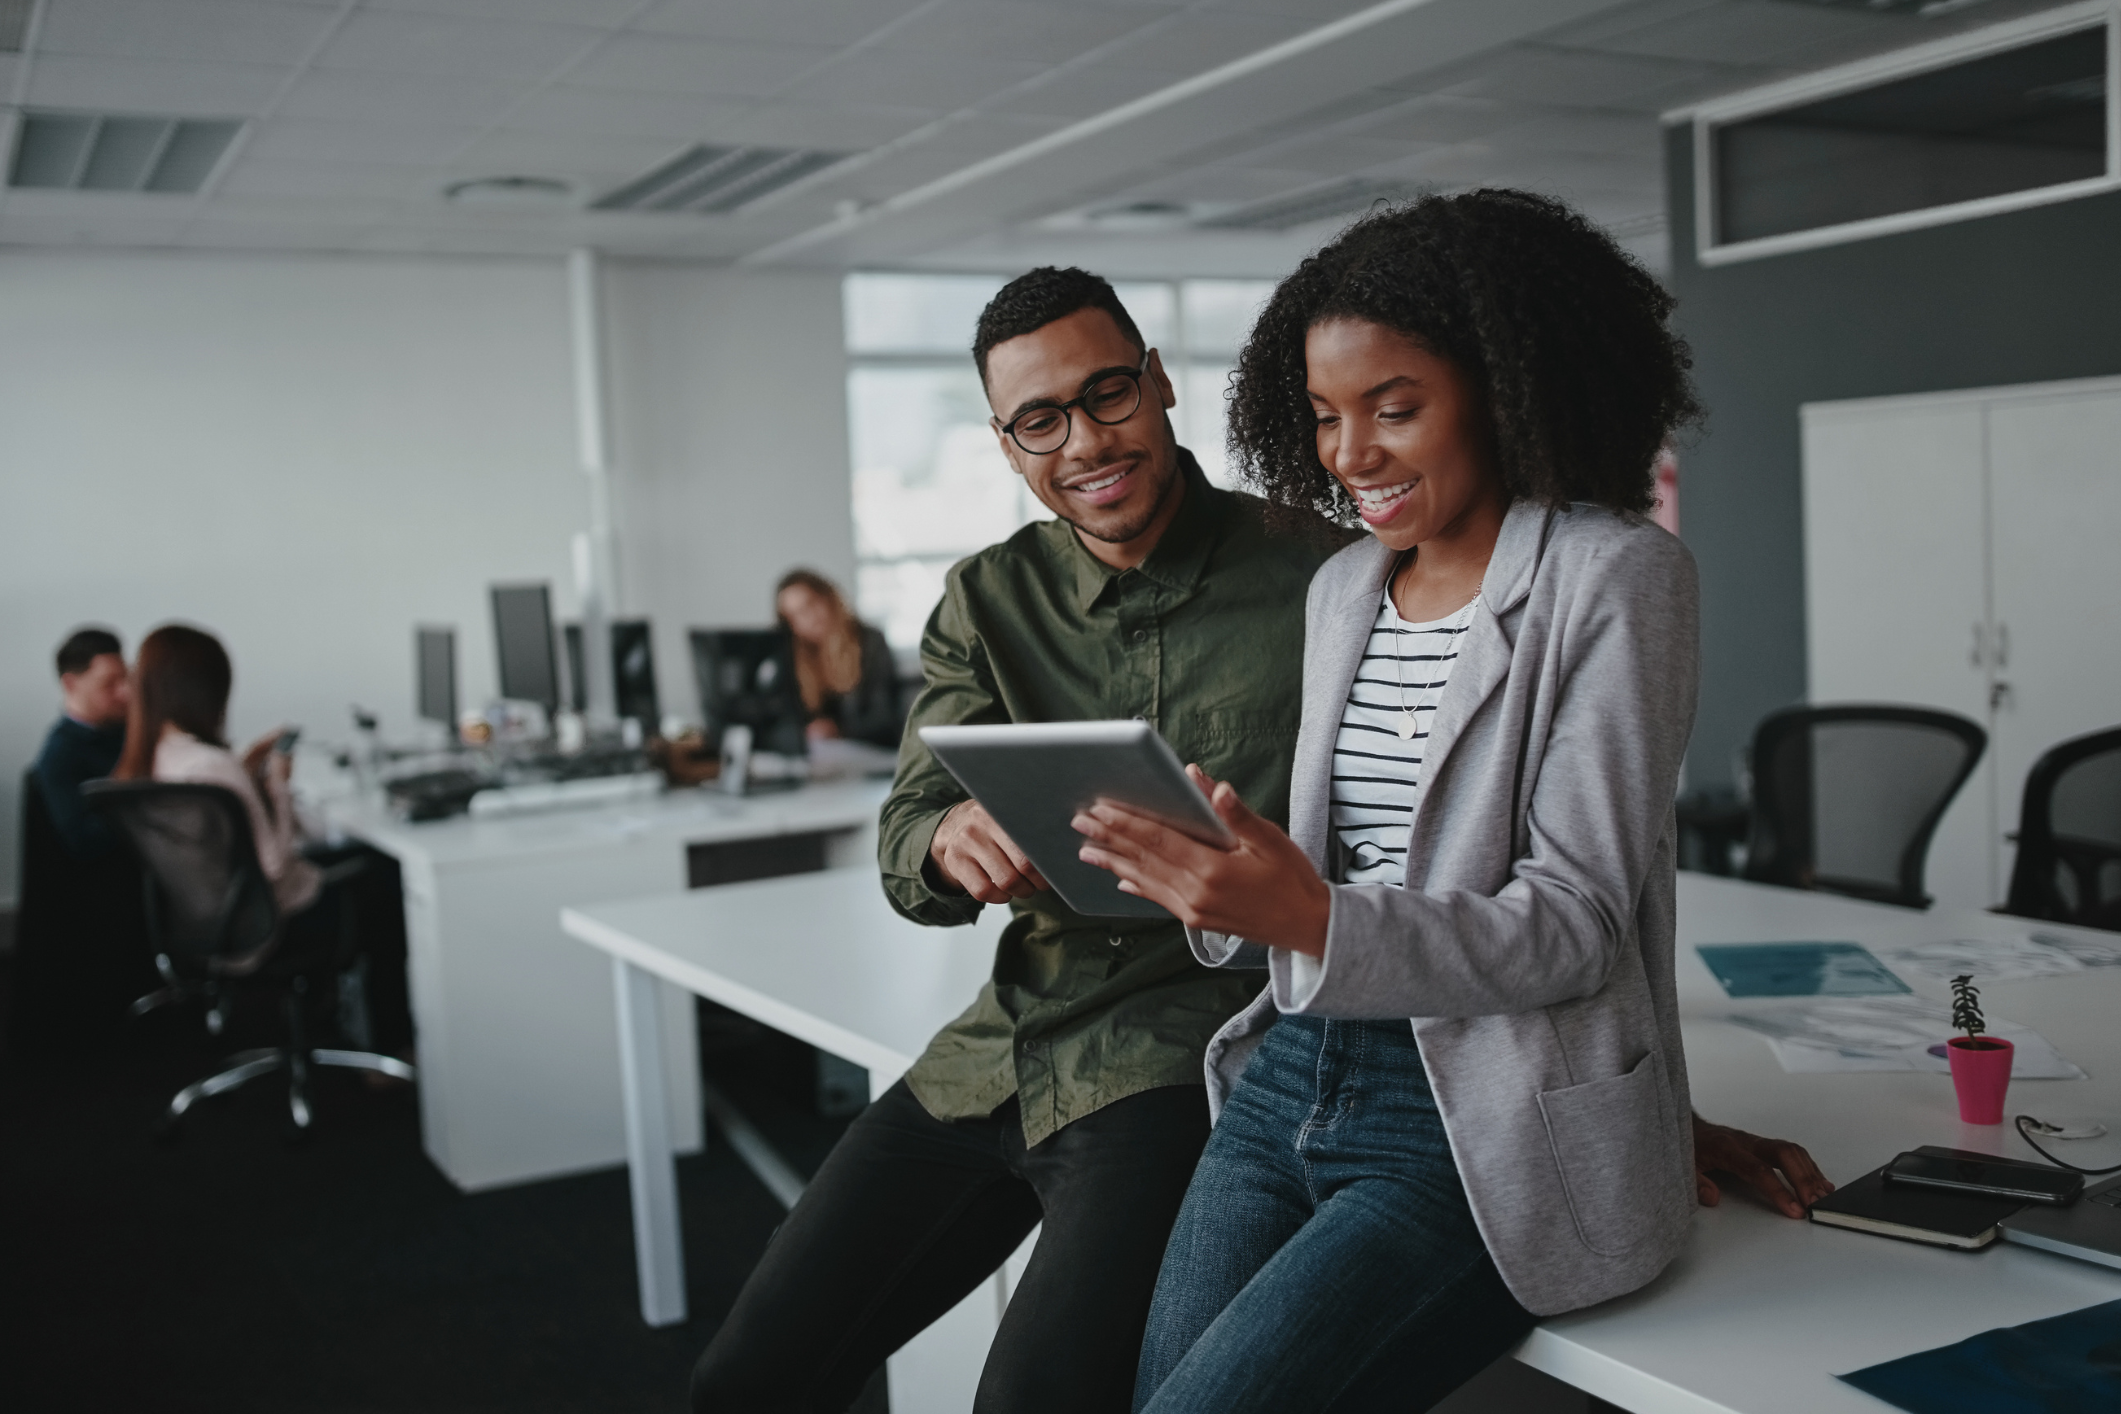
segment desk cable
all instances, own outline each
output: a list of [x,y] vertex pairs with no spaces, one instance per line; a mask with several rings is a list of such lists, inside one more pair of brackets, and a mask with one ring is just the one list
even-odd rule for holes
[[2062,1168],[2081,1174],[2095,1176],[2121,1172],[2121,1164],[2100,1168],[2081,1167],[2053,1155],[2036,1140],[2029,1131],[2028,1125],[2046,1125],[2033,1116],[2022,1114],[2015,1118],[2015,1125],[2021,1137],[2044,1158]]

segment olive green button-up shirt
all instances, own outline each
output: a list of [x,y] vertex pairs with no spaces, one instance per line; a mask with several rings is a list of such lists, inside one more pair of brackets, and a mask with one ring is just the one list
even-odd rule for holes
[[[1266,531],[1260,501],[1209,486],[1189,453],[1181,452],[1187,484],[1182,505],[1154,551],[1133,569],[1117,573],[1091,555],[1065,521],[1039,522],[955,566],[921,643],[926,684],[912,707],[894,787],[881,816],[880,860],[886,892],[900,913],[922,923],[957,926],[974,920],[981,904],[934,888],[923,868],[940,817],[967,794],[917,737],[922,725],[1146,718],[1181,757],[1232,783],[1252,809],[1285,825],[1293,747],[1298,727],[1306,586],[1327,550]],[[1259,990],[1257,976],[1213,970],[1195,962],[1175,919],[1088,919],[1048,892],[1017,902],[997,950],[992,978],[969,1009],[941,1031],[905,1078],[926,1109],[941,1120],[985,1116],[1018,1095],[1027,1145],[1106,1105],[1160,1085],[1201,1084],[1206,1041]]]

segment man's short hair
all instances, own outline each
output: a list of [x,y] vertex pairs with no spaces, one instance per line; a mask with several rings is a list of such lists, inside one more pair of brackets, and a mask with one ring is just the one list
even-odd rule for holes
[[996,345],[1033,332],[1078,311],[1093,308],[1105,311],[1139,352],[1146,354],[1147,345],[1110,283],[1101,277],[1076,267],[1060,268],[1048,266],[1034,269],[1010,282],[993,297],[979,316],[972,351],[982,382],[986,386],[988,354]]
[[122,655],[122,644],[115,632],[99,627],[84,627],[71,634],[59,648],[56,655],[57,672],[62,676],[85,671],[95,658],[107,654]]

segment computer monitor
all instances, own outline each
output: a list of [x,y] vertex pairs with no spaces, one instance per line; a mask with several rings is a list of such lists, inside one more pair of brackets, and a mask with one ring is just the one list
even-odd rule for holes
[[549,714],[558,706],[558,678],[548,585],[539,584],[492,587],[491,592],[499,670],[500,695],[505,698],[540,703]]
[[417,713],[419,717],[440,723],[454,730],[458,715],[455,648],[455,633],[453,627],[416,627]]
[[756,629],[691,630],[689,638],[706,736],[718,745],[723,728],[738,724],[749,726],[754,734],[754,749],[794,755],[804,754],[806,717],[795,675],[791,642],[784,628]]
[[[613,620],[609,625],[617,717],[638,720],[652,732],[661,720],[649,621],[645,619]],[[562,628],[567,652],[571,708],[586,712],[587,696],[581,626],[571,622]]]

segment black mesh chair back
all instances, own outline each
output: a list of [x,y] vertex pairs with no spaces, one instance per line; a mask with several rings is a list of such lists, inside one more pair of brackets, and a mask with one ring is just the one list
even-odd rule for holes
[[98,781],[84,787],[84,797],[126,838],[145,867],[149,898],[146,914],[152,944],[181,968],[227,977],[254,972],[276,947],[281,921],[270,883],[260,866],[245,805],[234,792],[219,786],[141,781]]
[[1954,714],[1923,708],[1877,705],[1838,705],[1787,709],[1769,715],[1757,728],[1752,749],[1753,797],[1745,877],[1759,881],[1834,892],[1911,907],[1927,907],[1924,875],[1927,852],[1937,824],[1985,750],[1986,733],[1977,723]]
[[2044,753],[2028,775],[2022,802],[2016,858],[2005,912],[2025,916],[2121,930],[2121,727],[2066,741]]

